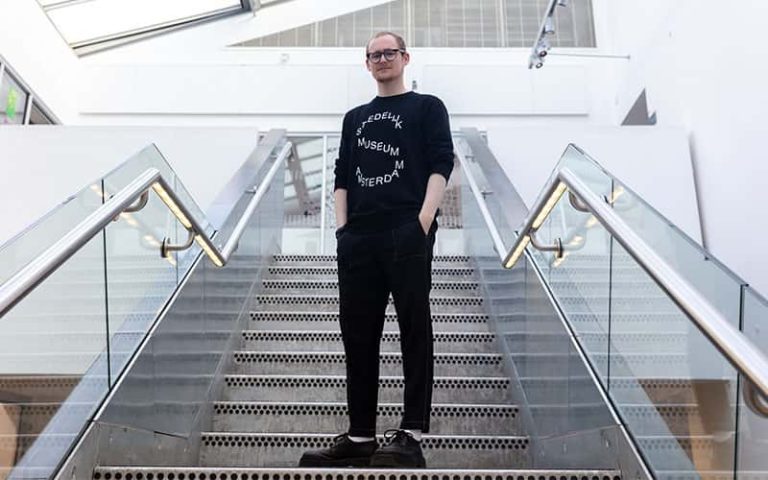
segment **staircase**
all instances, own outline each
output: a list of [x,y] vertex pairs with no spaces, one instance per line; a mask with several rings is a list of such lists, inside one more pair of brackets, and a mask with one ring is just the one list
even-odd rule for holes
[[[513,480],[619,480],[618,471],[577,471],[532,469],[529,439],[520,422],[520,407],[511,403],[509,377],[504,368],[495,335],[489,331],[486,312],[474,268],[466,257],[438,256],[433,263],[433,288],[431,297],[435,348],[435,375],[431,431],[422,441],[428,470],[297,469],[298,459],[305,450],[329,446],[334,436],[347,430],[345,363],[338,322],[338,294],[335,256],[277,255],[264,277],[261,290],[254,299],[248,328],[240,334],[239,347],[232,353],[221,397],[213,403],[210,430],[202,433],[198,466],[169,468],[143,467],[97,467],[94,479],[164,479],[354,480],[445,479],[483,478]],[[378,432],[398,427],[402,412],[402,364],[395,312],[391,303],[388,307],[381,349]]]

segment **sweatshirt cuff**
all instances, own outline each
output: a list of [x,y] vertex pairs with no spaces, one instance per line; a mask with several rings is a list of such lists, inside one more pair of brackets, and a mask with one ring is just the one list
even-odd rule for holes
[[448,183],[453,169],[453,164],[449,165],[442,165],[433,167],[430,175],[435,174],[440,174],[446,179],[446,183]]

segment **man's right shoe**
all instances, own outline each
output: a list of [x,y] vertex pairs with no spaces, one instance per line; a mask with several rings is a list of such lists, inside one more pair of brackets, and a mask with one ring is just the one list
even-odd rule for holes
[[370,459],[378,447],[378,442],[374,440],[367,442],[354,442],[349,439],[349,435],[345,433],[337,436],[333,440],[333,445],[325,449],[313,450],[305,452],[302,456],[299,463],[299,467],[369,467]]

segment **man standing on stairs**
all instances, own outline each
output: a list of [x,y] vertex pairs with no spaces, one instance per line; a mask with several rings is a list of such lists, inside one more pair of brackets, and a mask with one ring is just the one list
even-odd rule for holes
[[[377,83],[378,94],[370,103],[354,108],[344,118],[340,148],[335,170],[335,202],[341,329],[347,365],[347,399],[350,421],[349,432],[337,436],[330,448],[305,452],[299,466],[312,467],[357,466],[418,468],[426,466],[420,443],[422,434],[429,431],[433,375],[433,344],[429,294],[431,287],[431,265],[437,225],[436,218],[454,160],[448,113],[439,98],[405,90],[404,70],[410,59],[404,40],[390,31],[375,34],[366,47],[366,66]],[[404,413],[399,429],[385,432],[386,445],[379,449],[375,438],[379,374],[379,349],[390,292],[394,301],[400,331],[404,376]]]

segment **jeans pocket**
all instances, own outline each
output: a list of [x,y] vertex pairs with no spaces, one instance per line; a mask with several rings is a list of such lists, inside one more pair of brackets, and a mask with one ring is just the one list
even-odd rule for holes
[[425,256],[428,235],[425,234],[420,221],[417,219],[403,225],[395,230],[394,243],[396,259],[400,259],[417,256]]

